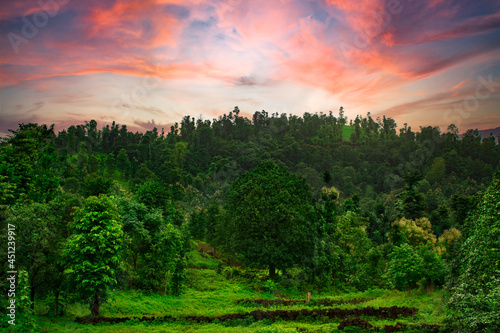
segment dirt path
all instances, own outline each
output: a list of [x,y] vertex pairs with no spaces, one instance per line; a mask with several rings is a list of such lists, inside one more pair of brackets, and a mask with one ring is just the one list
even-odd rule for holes
[[236,313],[213,317],[205,316],[197,316],[173,317],[168,315],[163,317],[129,317],[113,318],[108,317],[86,318],[76,318],[74,322],[90,324],[105,323],[121,323],[129,320],[148,321],[152,321],[156,320],[167,321],[185,320],[200,323],[210,323],[216,320],[220,321],[244,319],[250,316],[256,321],[267,319],[272,320],[281,320],[294,321],[304,317],[323,317],[344,319],[348,317],[358,317],[362,316],[375,317],[382,319],[396,319],[400,316],[407,317],[413,317],[419,310],[415,308],[392,306],[394,307],[381,307],[379,308],[367,307],[359,309],[342,309],[338,308],[320,309],[282,310],[255,310],[248,313]]
[[312,299],[308,304],[303,300],[297,300],[275,299],[244,299],[236,301],[236,304],[262,305],[264,307],[268,307],[276,305],[287,306],[292,306],[298,304],[302,304],[306,306],[313,307],[321,305],[324,306],[332,306],[336,305],[347,304],[354,305],[366,302],[371,300],[374,298],[358,298],[350,300],[333,300],[329,298],[322,298],[318,299]]

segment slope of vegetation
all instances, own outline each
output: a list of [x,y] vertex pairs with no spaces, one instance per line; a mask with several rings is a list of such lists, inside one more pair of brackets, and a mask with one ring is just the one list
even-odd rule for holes
[[[6,254],[8,241],[16,241],[15,258],[4,262],[0,287],[2,294],[8,295],[7,272],[16,269],[16,326],[2,320],[0,327],[9,331],[138,331],[155,330],[215,332],[223,331],[274,332],[353,330],[351,324],[368,331],[371,324],[385,331],[462,329],[480,332],[497,330],[499,282],[497,253],[498,189],[500,146],[494,136],[481,138],[477,130],[467,130],[460,138],[457,126],[450,125],[444,134],[436,127],[422,127],[416,133],[406,124],[397,131],[394,119],[358,116],[349,122],[340,108],[339,115],[305,113],[302,117],[256,112],[251,120],[240,116],[238,108],[212,121],[185,117],[168,132],[133,133],[114,123],[98,129],[95,120],[55,133],[51,126],[23,123],[0,143],[0,249]],[[90,325],[107,317],[139,317],[128,323]],[[248,299],[277,299],[268,308]],[[303,300],[308,291],[313,294],[310,304],[282,300]],[[441,327],[405,327],[410,324],[446,325]],[[0,305],[6,309],[9,299],[2,298]],[[164,318],[149,323],[153,316]],[[408,315],[396,318],[392,313]]]
[[[394,325],[398,322],[408,324],[442,324],[445,318],[442,306],[442,291],[436,291],[427,293],[420,291],[403,292],[391,290],[375,289],[363,292],[354,292],[342,294],[323,293],[313,295],[310,303],[305,303],[304,294],[285,290],[278,285],[268,285],[259,279],[254,280],[240,276],[228,277],[231,266],[226,266],[220,261],[207,256],[203,258],[198,251],[194,250],[190,253],[189,267],[187,271],[186,288],[181,297],[153,295],[136,290],[116,291],[113,295],[113,302],[102,306],[101,315],[105,317],[162,317],[166,315],[181,318],[188,316],[208,316],[215,317],[230,314],[245,314],[255,310],[268,311],[282,310],[286,311],[324,309],[328,309],[332,306],[319,305],[320,301],[329,300],[335,303],[334,307],[341,309],[362,309],[368,307],[376,308],[398,306],[419,309],[414,318],[381,319],[371,316],[365,318],[374,326]],[[86,324],[76,324],[74,318],[88,316],[90,310],[76,303],[68,305],[65,316],[55,317],[49,313],[50,298],[38,304],[34,311],[38,314],[40,330],[50,332],[63,332],[69,329],[73,332],[109,332],[144,332],[148,331],[169,332],[237,332],[300,332],[300,328],[312,332],[330,332],[336,329],[342,320],[338,318],[333,320],[324,318],[319,320],[306,316],[297,321],[291,322],[284,320],[268,320],[258,321],[247,319],[232,321],[222,321],[218,323],[196,323],[190,320],[145,322],[134,320],[121,324],[99,324],[90,327]],[[238,301],[256,299],[275,299],[278,295],[287,300],[294,300],[298,302],[291,306],[275,305],[264,308],[257,304]],[[259,277],[264,277],[267,271],[251,271]],[[350,304],[349,300],[360,300],[359,304]],[[220,265],[209,268],[215,262]]]

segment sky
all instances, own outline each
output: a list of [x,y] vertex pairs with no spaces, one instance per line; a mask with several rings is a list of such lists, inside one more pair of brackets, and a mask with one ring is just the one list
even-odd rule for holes
[[250,118],[255,111],[292,114],[337,112],[342,105],[349,120],[369,112],[374,117],[385,115],[394,118],[400,128],[405,122],[415,130],[422,126],[439,126],[444,132],[453,122],[462,132],[469,128],[487,129],[500,126],[500,1],[496,0],[361,0],[357,1],[325,0],[140,0],[26,0],[0,2],[0,136],[8,135],[8,129],[16,129],[19,123],[55,124],[56,130],[95,119],[100,127],[115,121],[134,131],[144,132],[155,127],[168,129],[186,115],[210,120],[239,107],[241,114]]

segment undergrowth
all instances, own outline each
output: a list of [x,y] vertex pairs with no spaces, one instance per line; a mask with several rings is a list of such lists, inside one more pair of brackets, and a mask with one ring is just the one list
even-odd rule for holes
[[[177,318],[187,316],[218,316],[234,313],[246,313],[263,307],[259,304],[237,303],[241,300],[284,298],[289,299],[304,300],[305,292],[295,290],[290,292],[275,285],[264,286],[271,283],[260,278],[248,279],[240,274],[230,277],[221,272],[219,260],[203,255],[196,251],[192,251],[187,271],[187,281],[184,293],[180,296],[162,296],[155,294],[149,294],[136,290],[118,290],[113,293],[113,301],[101,306],[101,315],[105,317],[161,317],[169,315]],[[173,322],[157,321],[150,323],[131,320],[125,323],[88,325],[74,323],[75,317],[88,317],[90,313],[88,307],[77,303],[67,305],[65,315],[61,317],[54,316],[51,311],[51,297],[37,303],[35,311],[37,321],[42,332],[215,332],[243,332],[266,333],[305,332],[335,332],[342,319],[312,318],[305,317],[293,322],[264,320],[260,321],[245,320],[199,324],[181,320]],[[358,304],[338,304],[333,307],[349,309],[371,306],[375,308],[397,306],[416,307],[419,311],[414,318],[382,319],[371,317],[364,318],[375,326],[393,325],[397,322],[408,324],[442,324],[445,318],[442,302],[442,294],[440,290],[427,293],[417,290],[406,292],[378,289],[372,289],[362,292],[338,293],[329,291],[311,293],[313,301],[318,299],[345,300],[364,299]],[[310,308],[302,302],[290,305],[272,305],[264,310],[282,309],[291,310]],[[347,328],[342,332],[356,332],[355,328]],[[314,308],[327,308],[322,305],[314,305]]]

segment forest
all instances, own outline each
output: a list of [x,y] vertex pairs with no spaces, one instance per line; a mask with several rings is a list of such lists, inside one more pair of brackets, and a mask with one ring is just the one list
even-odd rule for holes
[[55,132],[54,125],[24,123],[0,141],[0,247],[2,255],[1,308],[7,310],[0,325],[7,332],[338,332],[500,332],[500,134],[481,136],[477,129],[462,130],[450,123],[445,132],[431,126],[414,129],[408,124],[398,126],[393,118],[368,115],[347,119],[342,106],[337,113],[305,113],[301,116],[256,111],[250,119],[241,115],[238,106],[230,112],[211,120],[186,116],[170,127],[135,133],[115,122],[100,128],[95,119]]

